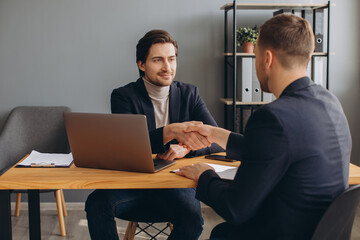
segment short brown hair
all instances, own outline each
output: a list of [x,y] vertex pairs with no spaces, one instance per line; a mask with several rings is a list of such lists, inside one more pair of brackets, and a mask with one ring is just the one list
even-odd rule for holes
[[258,45],[262,48],[268,48],[272,49],[278,58],[281,65],[288,69],[294,66],[299,65],[307,66],[308,63],[314,50],[315,42],[314,34],[310,24],[307,20],[292,14],[280,14],[268,20],[261,26],[258,41]]
[[[169,33],[164,30],[152,30],[148,32],[147,32],[139,41],[136,47],[136,60],[137,64],[140,60],[144,64],[149,54],[149,50],[153,44],[162,43],[171,43],[173,44],[175,48],[175,53],[177,57],[178,51],[178,46],[176,41]],[[144,76],[144,72],[139,69],[140,76]]]

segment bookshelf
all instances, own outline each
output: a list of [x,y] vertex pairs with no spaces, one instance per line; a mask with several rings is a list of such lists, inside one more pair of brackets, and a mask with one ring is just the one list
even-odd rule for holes
[[[219,99],[224,105],[224,116],[225,128],[237,132],[243,133],[247,120],[246,118],[250,117],[255,110],[265,104],[270,103],[268,95],[265,100],[263,92],[261,95],[261,100],[259,101],[258,97],[252,101],[242,101],[244,91],[238,92],[239,91],[237,82],[241,81],[241,76],[244,68],[237,65],[246,59],[255,59],[255,54],[251,53],[242,53],[237,50],[236,34],[237,24],[237,17],[242,11],[251,10],[255,10],[269,11],[273,14],[278,11],[286,10],[290,12],[305,18],[311,22],[316,36],[316,29],[319,18],[322,22],[323,30],[321,38],[321,51],[316,51],[312,56],[311,62],[308,73],[312,79],[320,78],[324,87],[329,88],[329,54],[329,35],[330,13],[330,1],[321,4],[287,3],[237,3],[237,0],[235,0],[231,3],[226,4],[219,9],[224,10],[224,50],[223,54],[224,60],[224,92],[223,97]],[[320,77],[317,69],[319,69],[318,63],[320,59],[325,59],[322,63],[324,67]],[[228,15],[232,11],[232,20]],[[307,19],[310,13],[311,19]],[[228,26],[232,23],[232,29]],[[246,114],[247,110],[251,114]],[[327,13],[320,15],[319,13]]]

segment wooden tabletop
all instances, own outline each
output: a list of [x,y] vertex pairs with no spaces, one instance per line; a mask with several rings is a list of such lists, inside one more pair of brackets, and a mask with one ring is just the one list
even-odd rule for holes
[[349,184],[351,185],[360,184],[360,167],[359,167],[355,165],[350,163],[349,176]]
[[[16,168],[14,167],[10,169],[0,177],[0,189],[10,190],[11,189],[134,189],[157,188],[187,188],[196,187],[196,182],[186,178],[178,176],[170,171],[186,165],[200,162],[234,166],[239,166],[240,162],[232,163],[207,159],[202,156],[194,158],[177,160],[176,164],[169,167],[156,173],[143,173],[119,171],[84,168],[79,168],[73,165],[69,168]],[[360,184],[360,167],[350,164],[349,184]]]
[[196,187],[196,182],[169,172],[183,166],[200,162],[234,166],[239,166],[241,162],[236,162],[232,163],[207,159],[202,156],[200,157],[177,160],[177,163],[156,173],[144,173],[108,170],[84,168],[75,167],[74,163],[70,168],[16,168],[14,167],[10,169],[0,177],[0,189],[134,189],[157,188],[187,188]]

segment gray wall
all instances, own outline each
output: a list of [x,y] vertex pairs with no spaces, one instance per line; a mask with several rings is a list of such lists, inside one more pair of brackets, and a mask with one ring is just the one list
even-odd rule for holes
[[349,123],[353,142],[352,155],[351,162],[358,165],[360,164],[360,129],[359,125],[360,121],[360,109],[359,105],[360,101],[360,48],[359,44],[360,40],[360,30],[359,26],[360,20],[360,1],[354,0],[341,0],[335,1],[336,5],[332,10],[331,29],[331,45],[330,43],[331,51],[336,54],[330,58],[330,89],[339,99],[342,104]]
[[[65,105],[71,107],[73,111],[92,112],[110,112],[110,94],[112,89],[136,80],[138,75],[135,59],[135,47],[138,40],[150,29],[166,29],[177,39],[179,46],[178,68],[176,80],[191,83],[197,85],[204,100],[219,125],[223,127],[223,107],[219,100],[223,92],[222,76],[223,72],[223,12],[218,8],[231,1],[223,0],[172,1],[166,0],[137,1],[127,0],[0,0],[0,129],[10,110],[18,105]],[[331,49],[335,54],[330,63],[330,90],[339,97],[349,121],[354,143],[352,162],[359,163],[360,153],[358,149],[360,134],[358,124],[360,117],[359,106],[359,58],[360,50],[358,45],[360,34],[358,26],[359,19],[360,2],[355,0],[337,0],[332,12],[331,29]],[[247,24],[261,24],[272,13],[252,12],[245,12],[240,21]],[[89,191],[65,191],[66,201],[83,201]],[[323,1],[290,1],[290,2],[323,3]],[[45,200],[52,200],[52,196],[45,196]],[[247,2],[269,2],[267,1],[252,1]],[[287,1],[272,1],[278,3]]]

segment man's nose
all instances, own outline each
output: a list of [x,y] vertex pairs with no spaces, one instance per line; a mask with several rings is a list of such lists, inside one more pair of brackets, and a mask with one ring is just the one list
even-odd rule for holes
[[162,63],[164,63],[162,68],[164,68],[162,69],[167,71],[171,69],[170,66],[170,64],[168,60],[166,60]]

